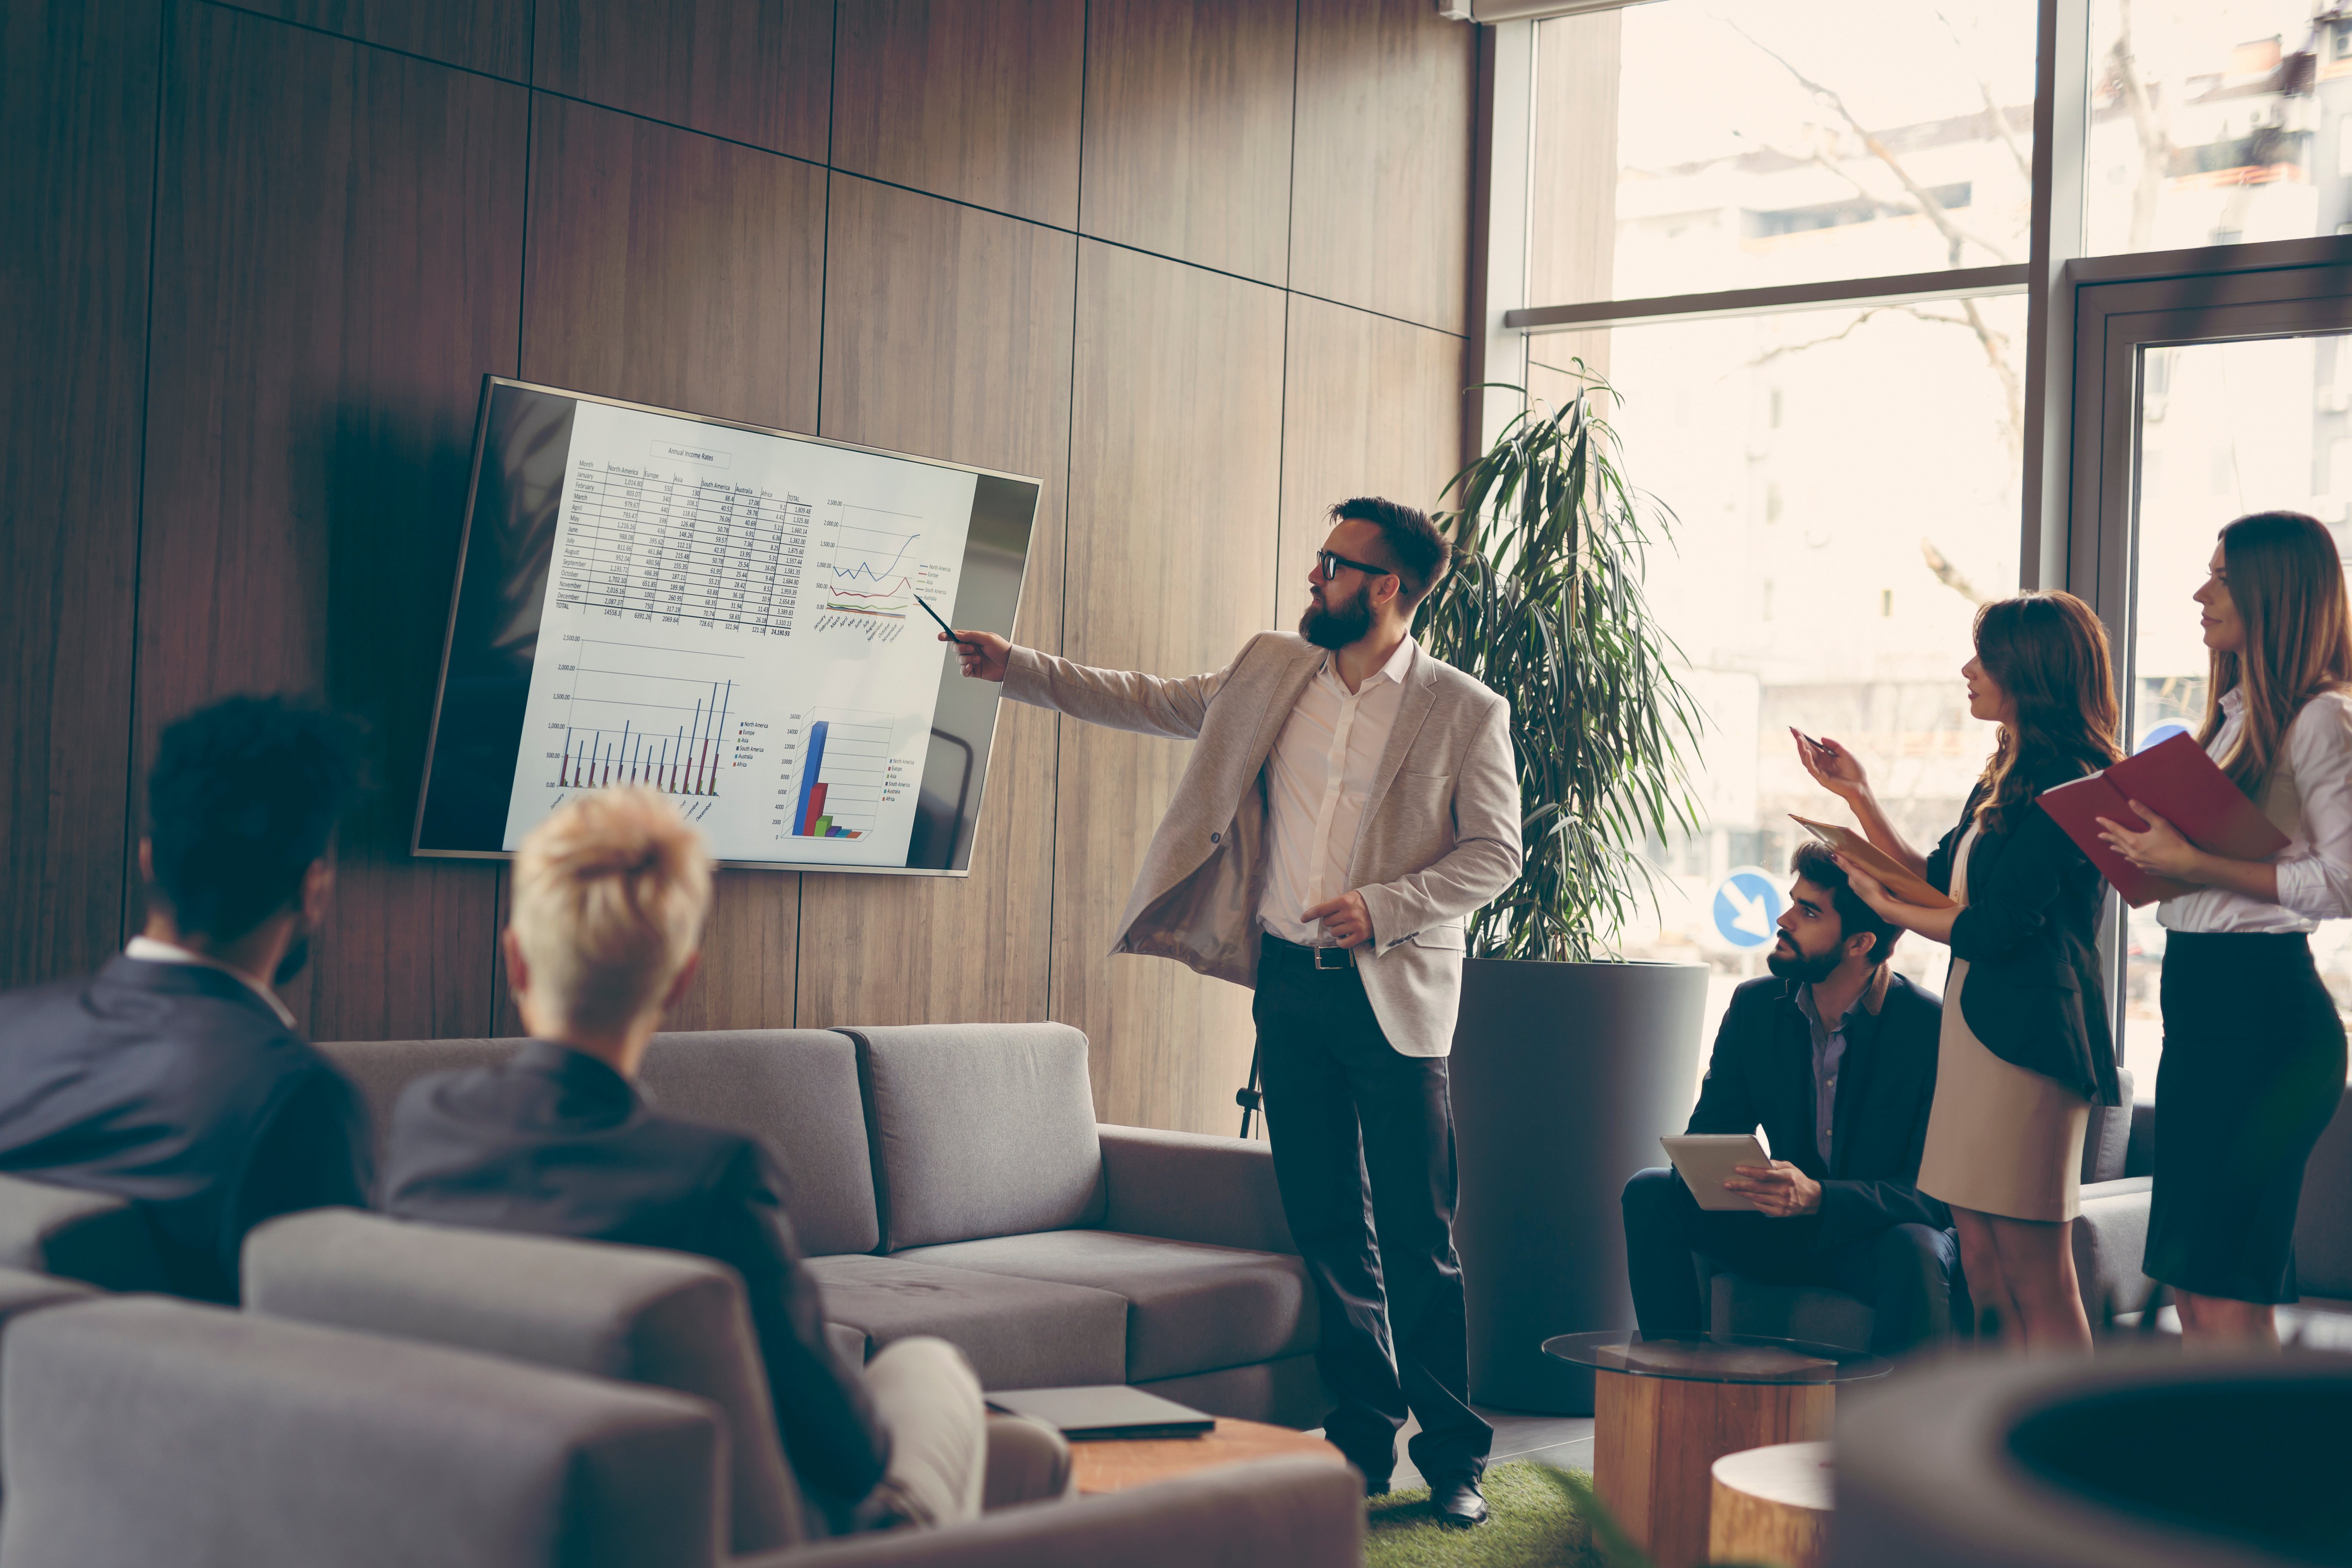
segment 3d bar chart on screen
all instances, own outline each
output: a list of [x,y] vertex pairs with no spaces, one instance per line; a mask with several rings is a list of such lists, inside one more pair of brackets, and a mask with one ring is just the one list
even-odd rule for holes
[[649,786],[675,797],[721,859],[887,866],[906,863],[941,678],[941,649],[931,636],[901,637],[915,593],[953,605],[976,483],[970,472],[710,426],[637,409],[580,400],[573,415],[524,720],[525,744],[507,810],[506,849],[571,794],[623,784]]
[[874,830],[893,779],[893,720],[889,714],[820,708],[811,713],[801,757],[793,833],[796,837],[860,838]]

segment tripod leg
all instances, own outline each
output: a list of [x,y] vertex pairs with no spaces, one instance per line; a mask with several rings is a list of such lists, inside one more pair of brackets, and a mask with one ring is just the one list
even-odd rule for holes
[[1247,1085],[1234,1097],[1243,1112],[1239,1136],[1245,1140],[1250,1139],[1253,1118],[1262,1109],[1263,1098],[1259,1086],[1262,1055],[1262,1037],[1255,1045]]

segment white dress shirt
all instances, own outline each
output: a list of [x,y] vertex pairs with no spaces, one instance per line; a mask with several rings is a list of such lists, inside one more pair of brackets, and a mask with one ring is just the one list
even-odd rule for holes
[[[2279,900],[2272,904],[2225,889],[2209,888],[2159,904],[2158,921],[2169,930],[2195,932],[2310,932],[2319,921],[2352,915],[2352,694],[2330,693],[2312,698],[2298,712],[2285,733],[2268,805],[2291,843],[2275,858]],[[2233,689],[2220,700],[2223,721],[2208,752],[2219,759],[2243,728],[2243,692]]]
[[1392,730],[1418,648],[1408,635],[1385,664],[1351,694],[1339,676],[1334,656],[1327,651],[1322,666],[1307,685],[1278,736],[1266,766],[1269,814],[1269,873],[1259,909],[1260,924],[1274,936],[1306,945],[1328,945],[1333,941],[1318,921],[1301,921],[1301,911],[1349,891],[1347,876],[1374,776]]
[[296,1018],[273,991],[252,976],[214,958],[142,935],[131,938],[124,949],[124,957],[142,962],[191,965],[214,969],[237,980],[263,1000],[288,1030],[295,1029]]

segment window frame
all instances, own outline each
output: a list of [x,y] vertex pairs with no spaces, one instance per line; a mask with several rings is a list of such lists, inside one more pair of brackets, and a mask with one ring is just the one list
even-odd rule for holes
[[[1484,451],[1527,403],[1497,384],[1527,385],[1536,338],[1551,332],[1996,294],[2028,295],[2020,528],[2020,586],[2065,588],[2088,601],[2108,627],[2128,722],[2134,606],[2130,604],[2136,508],[2131,494],[2140,346],[2210,339],[2215,311],[2285,323],[2223,336],[2352,330],[2352,235],[2085,257],[2084,171],[2090,122],[2090,0],[2038,0],[2029,256],[2026,263],[1659,297],[1563,303],[1529,299],[1538,52],[1533,18],[1480,26],[1479,115],[1474,190],[1470,417],[1465,421],[1465,461]],[[2102,954],[2111,1014],[2122,996],[2121,903],[2110,892],[2102,922]]]

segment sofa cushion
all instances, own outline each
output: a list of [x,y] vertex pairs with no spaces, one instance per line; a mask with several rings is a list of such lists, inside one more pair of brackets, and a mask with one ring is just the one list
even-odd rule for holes
[[1311,1350],[1317,1341],[1314,1300],[1299,1257],[1097,1230],[1060,1230],[940,1245],[895,1255],[904,1260],[1086,1287],[1122,1296],[1129,1303],[1126,1329],[1126,1381],[1138,1382],[1263,1362]]
[[125,1198],[0,1174],[0,1268],[80,1280],[107,1289],[171,1291],[172,1283],[147,1213]]
[[84,1563],[237,1564],[239,1568],[671,1568],[712,1563],[721,1550],[719,1455],[724,1441],[707,1405],[681,1395],[474,1354],[154,1298],[121,1298],[37,1311],[10,1329],[5,1347],[0,1428],[10,1468],[4,1547],[14,1568],[63,1568]]
[[1105,1185],[1083,1034],[1066,1025],[1045,1024],[921,1026],[844,1030],[857,1042],[887,1249],[1098,1224],[1105,1210]]
[[572,1372],[667,1388],[715,1405],[730,1432],[730,1537],[738,1553],[797,1544],[810,1534],[803,1500],[781,1448],[770,1389],[738,1275],[709,1258],[649,1248],[407,1222],[347,1209],[325,1209],[283,1216],[256,1229],[247,1239],[243,1261],[245,1301],[256,1313],[493,1354]]
[[826,1321],[864,1331],[872,1352],[898,1339],[925,1334],[945,1339],[963,1351],[986,1389],[1117,1384],[1125,1381],[1127,1300],[1112,1292],[1064,1283],[931,1265],[899,1258],[845,1255],[810,1259],[809,1268],[820,1282]]
[[2298,1289],[2304,1295],[2352,1299],[2352,1114],[2339,1102],[2337,1113],[2321,1138],[2306,1165],[2294,1237]]
[[[855,1047],[844,1035],[827,1030],[672,1032],[653,1037],[640,1074],[639,1089],[649,1105],[668,1115],[725,1128],[761,1139],[791,1183],[785,1204],[802,1246],[809,1254],[873,1251],[880,1238]],[[431,1073],[502,1064],[523,1044],[520,1039],[339,1042],[320,1047],[358,1082],[372,1106],[380,1137],[399,1094],[413,1079]]]

